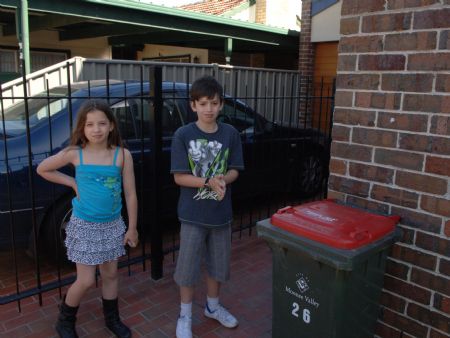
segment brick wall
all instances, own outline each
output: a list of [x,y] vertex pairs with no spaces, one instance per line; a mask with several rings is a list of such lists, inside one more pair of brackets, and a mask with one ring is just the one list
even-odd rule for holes
[[313,75],[314,55],[314,49],[313,45],[311,41],[311,0],[303,0],[302,3],[301,31],[300,35],[299,52],[299,70],[301,75],[311,76]]
[[299,47],[299,64],[300,82],[299,86],[300,96],[300,104],[299,108],[300,112],[300,123],[305,124],[311,124],[311,105],[308,104],[307,96],[311,96],[313,82],[314,64],[314,47],[311,41],[311,0],[303,0],[302,3],[301,29]]
[[378,337],[450,337],[450,89],[450,0],[343,0],[341,18],[341,39],[339,45],[338,71],[329,188],[329,196],[370,210],[400,215],[403,237],[393,248],[388,262],[382,299],[383,310],[376,331]]

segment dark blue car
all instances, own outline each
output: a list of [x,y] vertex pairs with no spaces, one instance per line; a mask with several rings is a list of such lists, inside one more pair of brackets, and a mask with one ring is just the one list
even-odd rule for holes
[[[40,244],[45,248],[54,248],[61,240],[61,229],[71,210],[72,191],[66,187],[49,183],[36,175],[35,168],[45,158],[59,151],[68,145],[70,130],[80,104],[88,97],[98,97],[107,98],[118,121],[120,132],[135,160],[137,188],[143,190],[144,200],[138,202],[145,206],[145,197],[151,196],[151,180],[148,176],[151,171],[150,140],[150,123],[152,100],[149,95],[149,82],[116,82],[94,81],[71,84],[70,91],[66,85],[27,99],[29,115],[32,168],[31,172],[34,188],[32,193],[30,187],[30,175],[24,101],[4,110],[4,118],[0,118],[0,248],[5,249],[11,248],[14,235],[15,246],[32,244],[32,217],[33,197],[37,232]],[[328,139],[315,130],[283,127],[270,122],[254,111],[242,101],[226,97],[225,104],[219,120],[233,125],[241,134],[246,168],[233,187],[233,200],[243,201],[256,194],[290,191],[303,196],[312,195],[322,189],[328,166]],[[163,82],[162,143],[163,148],[161,162],[155,165],[161,176],[162,191],[161,202],[163,215],[175,216],[178,191],[169,172],[171,137],[177,128],[196,119],[196,115],[190,108],[188,98],[189,84]],[[73,172],[73,168],[66,168],[68,173]]]

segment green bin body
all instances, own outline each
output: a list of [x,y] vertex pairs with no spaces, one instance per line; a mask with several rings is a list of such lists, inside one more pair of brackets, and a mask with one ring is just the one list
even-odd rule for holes
[[[277,338],[297,337],[302,338],[361,338],[374,336],[374,330],[380,309],[379,303],[384,277],[386,258],[391,246],[399,237],[399,229],[394,229],[375,240],[355,249],[342,249],[296,234],[272,224],[270,218],[257,223],[257,234],[266,240],[273,252],[273,314],[272,337]],[[316,206],[317,202],[313,202],[312,207]],[[334,203],[326,201],[317,203]]]

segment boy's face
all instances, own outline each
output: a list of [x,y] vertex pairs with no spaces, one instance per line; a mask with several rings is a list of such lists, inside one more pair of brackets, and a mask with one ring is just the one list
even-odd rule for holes
[[221,102],[219,97],[217,94],[211,99],[205,96],[197,100],[190,102],[192,110],[197,113],[198,118],[199,122],[206,124],[210,124],[215,123],[220,111],[223,106],[223,102]]

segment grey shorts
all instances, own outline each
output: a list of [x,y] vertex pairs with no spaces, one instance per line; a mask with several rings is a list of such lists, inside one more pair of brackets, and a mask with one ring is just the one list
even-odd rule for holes
[[217,228],[209,228],[187,224],[181,224],[180,239],[180,248],[174,275],[175,282],[180,286],[193,286],[198,282],[200,275],[200,269],[203,258],[205,258],[208,275],[215,280],[222,282],[229,280],[230,270],[231,232],[231,225]]

